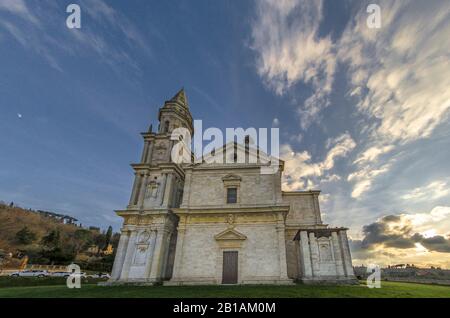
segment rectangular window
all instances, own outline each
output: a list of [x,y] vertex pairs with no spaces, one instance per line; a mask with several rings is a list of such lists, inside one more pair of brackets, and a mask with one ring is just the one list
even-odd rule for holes
[[227,188],[227,203],[237,203],[237,188]]

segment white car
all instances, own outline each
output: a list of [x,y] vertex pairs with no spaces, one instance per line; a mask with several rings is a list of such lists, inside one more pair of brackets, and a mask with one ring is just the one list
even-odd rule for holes
[[90,275],[87,277],[94,278],[105,278],[109,279],[111,276],[107,273],[99,273],[91,275]]
[[68,272],[61,271],[59,272],[52,272],[51,271],[50,276],[55,277],[62,277],[66,278],[70,276],[70,273]]
[[74,275],[78,275],[82,278],[88,277],[87,276],[85,272],[76,273],[66,272],[54,272],[49,274],[53,277],[62,277],[66,278],[73,274]]
[[11,273],[9,276],[14,277],[37,277],[42,278],[40,277],[45,277],[49,276],[49,273],[47,271],[43,270],[25,270],[23,271],[19,271]]

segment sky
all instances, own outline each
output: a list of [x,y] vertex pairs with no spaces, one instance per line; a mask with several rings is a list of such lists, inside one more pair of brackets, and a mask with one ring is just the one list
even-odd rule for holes
[[[143,145],[140,133],[157,124],[157,110],[181,88],[185,88],[193,118],[203,120],[203,127],[276,127],[280,129],[281,158],[285,160],[283,190],[320,189],[323,218],[331,226],[348,226],[354,265],[374,263],[382,265],[403,263],[450,267],[450,3],[445,0],[418,1],[362,1],[250,0],[96,1],[0,0],[0,200],[29,208],[55,211],[75,216],[85,225],[120,228],[121,220],[113,211],[127,206],[133,180],[133,172],[129,164],[139,160]],[[68,29],[66,6],[77,3],[81,10],[81,29]],[[369,28],[367,6],[374,3],[380,7],[380,28]]]

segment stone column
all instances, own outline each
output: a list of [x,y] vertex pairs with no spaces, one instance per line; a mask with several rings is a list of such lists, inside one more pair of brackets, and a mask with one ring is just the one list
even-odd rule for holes
[[332,239],[332,244],[335,260],[336,268],[336,272],[338,276],[345,276],[345,273],[342,258],[340,245],[338,236],[337,232],[333,232],[331,233]]
[[145,163],[147,159],[148,154],[149,142],[147,141],[144,142],[144,147],[143,152],[141,158],[141,163]]
[[315,216],[317,224],[322,224],[320,208],[318,196],[320,195],[318,194],[314,194],[313,197],[314,208],[315,212]]
[[145,279],[149,279],[154,256],[155,252],[155,245],[157,233],[155,230],[152,230],[151,232],[151,236],[149,240],[149,247],[150,251],[148,253],[146,262],[145,266],[145,270],[144,275]]
[[133,255],[134,257],[136,239],[137,233],[136,229],[132,229],[131,232],[128,243],[126,251],[126,255],[124,259],[124,262],[121,274],[121,280],[126,280],[128,279],[130,267],[133,260]]
[[351,277],[354,276],[354,273],[352,265],[351,256],[350,250],[348,242],[347,235],[345,230],[340,230],[339,233],[340,240],[341,244],[343,261],[346,274],[346,275]]
[[129,205],[131,206],[136,205],[136,197],[137,193],[136,193],[138,188],[141,181],[141,176],[139,173],[135,173],[135,178],[132,190],[132,193],[130,199]]
[[166,196],[165,190],[166,192],[167,173],[164,173],[163,175],[162,182],[160,186],[161,191],[159,191],[158,196],[158,201],[157,201],[161,207],[163,205],[165,194]]
[[309,278],[313,276],[312,270],[311,259],[309,244],[308,236],[307,231],[301,231],[300,234],[300,242],[301,259],[303,276],[306,278]]
[[130,232],[126,229],[122,229],[122,231],[117,249],[112,271],[111,275],[111,279],[112,281],[119,280],[123,265],[124,265],[126,251],[129,239]]
[[280,275],[280,279],[283,280],[288,280],[287,271],[286,248],[285,233],[285,228],[284,224],[280,223],[279,223],[276,228],[278,240],[279,261]]
[[278,203],[282,203],[282,197],[281,182],[282,178],[281,174],[281,170],[280,170],[275,174],[273,175],[275,179],[274,182],[275,190],[274,188],[275,198],[275,202]]
[[165,207],[169,207],[169,205],[171,201],[173,190],[173,174],[167,174],[166,177],[165,188],[164,192],[163,203],[162,205]]
[[150,274],[149,279],[152,281],[160,281],[162,278],[163,269],[162,266],[164,262],[165,249],[167,248],[166,243],[167,242],[166,238],[169,233],[167,229],[161,228],[157,230],[155,246],[153,258],[151,266]]
[[319,264],[319,251],[317,241],[313,232],[310,232],[309,235],[310,248],[313,276],[320,276],[319,273],[320,269]]
[[183,198],[182,202],[181,207],[185,207],[189,206],[190,196],[190,192],[192,177],[192,171],[190,170],[186,170],[185,177],[184,185]]
[[152,160],[152,157],[154,145],[154,141],[153,140],[149,142],[149,148],[145,163],[150,164]]
[[145,194],[147,186],[148,174],[146,173],[142,178],[139,194],[138,200],[138,204],[137,205],[141,208],[143,208],[145,196]]
[[176,281],[180,279],[182,264],[183,252],[184,238],[186,230],[186,228],[185,224],[181,224],[182,221],[180,219],[180,223],[177,230],[178,234],[177,235],[177,240],[175,253],[173,269],[172,277],[171,281]]

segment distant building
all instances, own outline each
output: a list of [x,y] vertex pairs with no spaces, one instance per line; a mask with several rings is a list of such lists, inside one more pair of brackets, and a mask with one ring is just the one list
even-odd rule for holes
[[108,244],[108,245],[104,251],[102,253],[105,255],[109,255],[113,254],[114,250],[112,244]]

